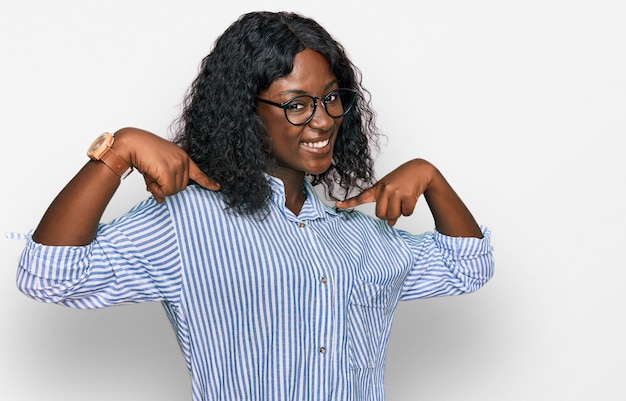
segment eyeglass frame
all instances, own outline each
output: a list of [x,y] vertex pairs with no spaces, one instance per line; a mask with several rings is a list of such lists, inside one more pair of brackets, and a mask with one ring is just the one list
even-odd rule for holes
[[[340,118],[345,116],[353,107],[359,92],[350,88],[338,88],[330,91],[323,96],[317,97],[305,94],[296,96],[282,103],[279,103],[258,97],[256,97],[256,100],[261,102],[267,104],[283,109],[287,121],[294,126],[303,126],[309,123],[313,118],[317,110],[318,100],[320,100],[324,110],[330,118]],[[303,97],[313,98],[313,109],[310,116],[308,117],[306,121],[297,124],[292,122],[287,115],[287,106],[294,100]],[[338,92],[340,90],[345,90],[351,92],[354,97],[352,102],[348,108],[344,110],[342,114],[338,116],[334,116],[330,115],[327,109],[325,98],[334,92]]]

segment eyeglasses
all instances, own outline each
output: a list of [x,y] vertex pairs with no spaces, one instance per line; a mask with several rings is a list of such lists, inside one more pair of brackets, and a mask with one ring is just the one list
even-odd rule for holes
[[283,103],[278,103],[257,97],[258,101],[277,107],[282,108],[289,123],[296,126],[300,126],[308,124],[312,119],[315,113],[319,100],[328,115],[333,118],[339,118],[344,116],[349,112],[353,105],[357,95],[357,91],[352,89],[344,88],[338,88],[321,97],[315,97],[307,95],[303,95],[297,96]]

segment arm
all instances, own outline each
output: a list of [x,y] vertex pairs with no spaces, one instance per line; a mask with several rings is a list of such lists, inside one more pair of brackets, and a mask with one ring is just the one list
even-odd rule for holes
[[373,186],[355,197],[337,203],[336,206],[340,208],[348,208],[370,202],[376,202],[376,217],[387,221],[392,227],[401,215],[408,216],[412,214],[419,197],[424,195],[433,216],[436,228],[442,234],[454,237],[473,237],[482,238],[483,234],[470,212],[437,168],[425,160],[421,159],[415,159],[403,164],[384,177]]
[[[32,236],[34,241],[47,245],[85,245],[93,241],[101,216],[120,184],[120,178],[102,162],[89,161],[63,189],[50,205]],[[144,176],[148,191],[152,193],[158,202],[163,202],[164,198],[183,190],[191,179],[211,190],[219,190],[219,185],[204,174],[180,147],[149,132],[133,128],[125,128],[115,132],[114,150]]]

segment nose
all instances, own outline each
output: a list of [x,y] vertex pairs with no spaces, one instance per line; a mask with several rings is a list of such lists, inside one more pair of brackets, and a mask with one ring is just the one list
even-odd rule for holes
[[308,125],[313,128],[325,130],[330,128],[333,124],[334,120],[327,112],[325,108],[325,104],[321,98],[315,98],[314,110],[312,118]]

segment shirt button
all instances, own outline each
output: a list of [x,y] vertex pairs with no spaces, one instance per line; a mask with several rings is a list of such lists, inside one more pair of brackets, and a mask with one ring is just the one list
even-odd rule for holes
[[321,277],[320,281],[324,284],[326,284],[328,280],[327,279],[326,277]]
[[324,354],[326,352],[326,348],[323,346],[319,348],[319,352],[322,354]]
[[300,224],[299,222],[299,227],[302,228],[303,228],[307,225],[305,223],[301,222]]

